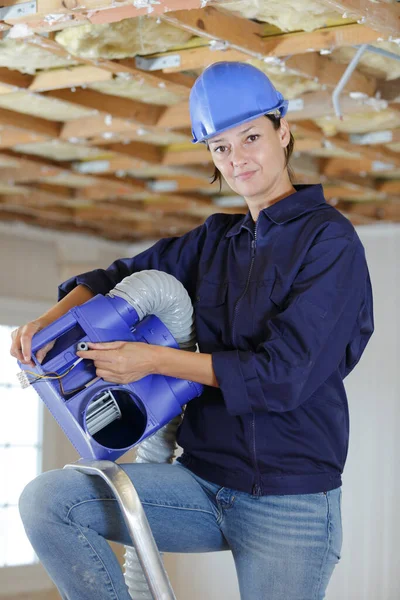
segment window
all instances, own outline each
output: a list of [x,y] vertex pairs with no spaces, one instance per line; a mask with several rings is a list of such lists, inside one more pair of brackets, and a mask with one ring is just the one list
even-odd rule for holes
[[11,338],[11,332],[15,327],[0,325],[0,405],[1,409],[0,426],[0,529],[0,567],[35,564],[37,558],[25,534],[18,510],[18,499],[25,485],[41,472],[42,458],[42,429],[43,405],[33,388],[22,389],[16,377],[19,368],[16,360],[9,353]]

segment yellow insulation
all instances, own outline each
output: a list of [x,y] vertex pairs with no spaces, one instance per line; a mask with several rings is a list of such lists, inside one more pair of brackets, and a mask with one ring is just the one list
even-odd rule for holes
[[284,65],[271,65],[257,61],[248,61],[249,62],[266,73],[276,87],[286,99],[294,99],[307,92],[316,91],[322,88],[320,84],[309,78],[299,76],[286,71]]
[[215,6],[232,12],[244,17],[270,23],[276,26],[283,31],[295,31],[299,30],[310,31],[326,26],[330,21],[340,19],[340,13],[328,9],[324,3],[313,0],[213,0],[210,4]]
[[323,129],[325,135],[330,136],[334,135],[339,132],[352,133],[367,133],[371,131],[377,131],[391,129],[400,126],[400,114],[396,111],[388,109],[387,110],[367,112],[349,115],[344,115],[343,121],[336,117],[324,117],[316,120],[317,125]]
[[[391,80],[400,77],[400,60],[393,60],[385,56],[365,51],[361,57],[357,67],[359,71],[377,78]],[[332,52],[331,58],[337,62],[345,64],[349,63],[357,50],[350,47],[339,48]],[[398,43],[388,41],[375,43],[373,46],[386,50],[400,57],[400,47]]]
[[86,86],[102,93],[118,96],[158,105],[173,105],[183,98],[167,90],[161,85],[155,87],[145,83],[143,79],[130,77],[129,74],[122,73],[114,79],[109,81],[94,83]]
[[62,161],[69,160],[97,159],[101,154],[101,158],[104,158],[105,151],[97,148],[87,147],[61,142],[57,140],[52,140],[51,142],[47,142],[31,144],[20,144],[13,147],[14,151],[40,156],[54,160]]
[[66,29],[57,33],[55,40],[74,55],[93,59],[100,58],[117,59],[165,51],[172,47],[183,44],[190,39],[191,34],[149,17],[143,16],[124,20],[109,24],[95,24]]
[[71,59],[59,57],[39,47],[28,44],[23,41],[15,39],[0,40],[0,67],[5,67],[29,74],[34,74],[38,70],[77,64]]
[[66,121],[95,115],[98,111],[85,108],[77,105],[29,92],[14,92],[12,93],[0,95],[0,107],[12,110],[53,121]]

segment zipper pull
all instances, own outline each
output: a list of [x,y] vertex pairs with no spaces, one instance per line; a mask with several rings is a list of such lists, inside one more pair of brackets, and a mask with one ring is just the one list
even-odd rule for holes
[[251,243],[252,253],[252,257],[254,257],[256,249],[256,241],[253,239]]

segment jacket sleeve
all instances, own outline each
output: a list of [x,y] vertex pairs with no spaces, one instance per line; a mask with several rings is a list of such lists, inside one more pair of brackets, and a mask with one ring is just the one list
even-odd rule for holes
[[229,413],[235,416],[255,411],[273,411],[282,412],[294,409],[310,397],[346,360],[347,353],[351,363],[341,368],[343,378],[358,361],[373,331],[372,298],[369,276],[363,246],[355,234],[354,239],[344,238],[333,238],[318,242],[310,249],[280,313],[267,322],[267,338],[253,351],[243,351],[239,350],[216,352],[212,355],[213,367]]
[[197,265],[207,232],[209,218],[205,223],[180,237],[166,238],[160,240],[150,248],[132,258],[122,258],[115,261],[106,269],[98,269],[72,277],[59,286],[58,300],[60,300],[79,284],[85,285],[96,294],[107,294],[118,283],[127,276],[135,272],[151,269],[163,271],[176,277],[184,286],[193,300],[195,292]]

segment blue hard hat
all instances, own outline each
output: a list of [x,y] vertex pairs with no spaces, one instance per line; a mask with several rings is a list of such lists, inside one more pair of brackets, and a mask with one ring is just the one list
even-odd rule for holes
[[193,143],[203,142],[216,134],[235,126],[268,113],[275,113],[281,118],[287,113],[288,103],[275,88],[265,73],[250,64],[239,62],[218,62],[207,67],[194,83],[190,95],[190,114],[192,126]]

